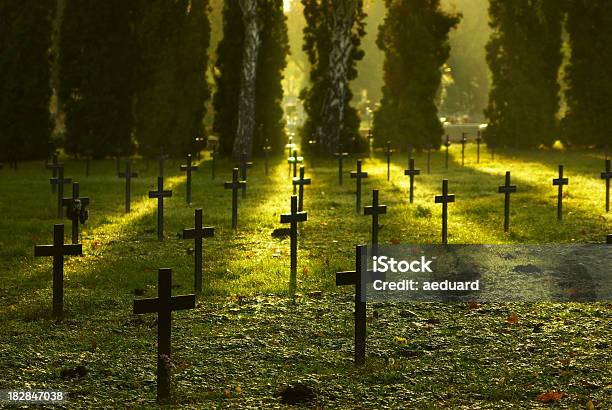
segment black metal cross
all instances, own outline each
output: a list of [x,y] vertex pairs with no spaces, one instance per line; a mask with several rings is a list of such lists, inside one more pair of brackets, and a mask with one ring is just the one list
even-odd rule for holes
[[480,147],[482,140],[482,138],[480,130],[478,130],[477,133],[477,137],[475,138],[477,145],[477,162],[479,165],[480,159]]
[[316,146],[318,142],[317,139],[316,135],[312,135],[312,139],[308,140],[309,151],[308,151],[310,155],[310,165],[313,169],[315,168]]
[[[291,168],[292,166],[293,172],[293,178],[294,180],[297,176],[297,167],[298,163],[303,163],[303,158],[302,156],[298,156],[298,154],[297,150],[294,150],[292,155],[288,158],[288,163]],[[293,193],[294,195],[296,192],[296,188],[294,184]]]
[[377,255],[378,238],[378,234],[379,224],[378,222],[380,214],[386,214],[387,210],[387,205],[379,205],[379,190],[372,190],[372,205],[364,207],[364,216],[371,215],[372,217],[371,239],[372,253],[373,255]]
[[172,191],[164,191],[164,180],[163,176],[158,176],[157,183],[157,191],[149,191],[149,198],[157,198],[158,202],[157,217],[157,226],[158,240],[163,242],[164,236],[163,230],[164,230],[163,224],[164,212],[164,197],[172,197]]
[[268,138],[266,138],[265,143],[262,149],[263,149],[265,162],[265,175],[267,176],[269,172],[269,154],[272,149],[271,144],[270,146]]
[[116,151],[116,173],[118,174],[120,171],[121,158],[121,154],[122,152],[120,148],[117,148]]
[[126,163],[126,168],[125,172],[120,172],[118,175],[119,178],[125,178],[126,182],[125,193],[125,213],[129,213],[131,209],[131,179],[138,176],[138,172],[132,172],[132,163],[129,159]]
[[57,168],[57,177],[50,178],[50,182],[52,186],[57,186],[57,197],[58,197],[57,201],[58,205],[58,218],[62,218],[64,187],[65,184],[72,184],[72,178],[64,178],[64,169],[63,164]]
[[339,185],[343,185],[343,163],[344,157],[348,156],[348,152],[343,152],[343,148],[340,144],[339,147],[338,152],[334,153],[334,156],[338,158],[338,169]]
[[63,204],[67,209],[66,215],[71,221],[72,244],[77,244],[79,241],[79,223],[84,223],[87,218],[88,212],[86,208],[90,202],[88,197],[80,197],[79,187],[79,183],[74,182],[72,186],[72,197],[67,198],[63,198]]
[[238,195],[237,193],[238,189],[242,189],[242,185],[246,185],[246,181],[239,181],[239,177],[238,175],[239,171],[238,168],[233,168],[232,181],[228,182],[225,182],[224,187],[226,189],[232,189],[232,229],[237,229],[238,209]]
[[559,174],[558,178],[552,180],[553,186],[558,186],[558,196],[557,217],[558,221],[562,221],[563,217],[563,211],[562,213],[563,203],[563,185],[569,185],[569,179],[563,177],[563,165],[559,165]]
[[34,255],[37,257],[53,257],[53,316],[58,317],[62,316],[63,312],[63,272],[64,256],[71,255],[82,255],[82,244],[64,244],[64,224],[56,224],[54,227],[54,234],[53,245],[36,245],[34,249]]
[[404,174],[410,178],[409,187],[409,193],[410,191],[409,197],[411,205],[413,203],[414,193],[414,186],[415,176],[420,175],[420,171],[419,169],[415,169],[415,162],[413,158],[409,158],[409,169],[405,170]]
[[304,166],[300,166],[299,178],[293,178],[293,185],[295,190],[296,185],[299,186],[298,193],[298,210],[299,212],[303,211],[304,186],[312,184],[310,178],[306,179],[304,176],[305,171]]
[[196,295],[200,293],[202,289],[202,246],[203,238],[214,236],[214,227],[202,227],[202,208],[195,209],[195,223],[194,228],[183,230],[183,239],[193,239],[195,243],[195,248],[194,252],[195,258],[195,282],[194,287]]
[[[51,164],[47,163],[45,167],[52,170],[52,178],[56,178],[57,176],[57,172],[60,167],[63,167],[63,164],[58,163],[58,157],[59,155],[57,151],[55,151],[52,156],[52,160]],[[52,193],[56,193],[56,187],[55,185],[51,185],[51,191]]]
[[356,179],[356,211],[358,215],[361,210],[361,190],[362,184],[361,179],[368,178],[368,173],[362,171],[362,161],[357,159],[357,170],[350,173],[350,177]]
[[505,185],[498,187],[498,192],[505,194],[504,217],[504,231],[508,232],[509,228],[510,214],[510,195],[517,192],[517,185],[511,185],[511,175],[510,171],[506,171],[505,178]]
[[442,203],[442,244],[447,244],[448,242],[447,232],[448,218],[448,203],[452,203],[455,202],[455,195],[451,194],[450,196],[448,193],[448,179],[443,179],[442,184],[442,195],[435,196],[435,203]]
[[385,154],[387,162],[387,181],[391,180],[390,179],[390,169],[391,157],[394,151],[394,150],[391,149],[391,142],[387,140],[385,150]]
[[601,179],[604,179],[606,184],[605,205],[606,212],[609,212],[610,208],[610,180],[612,179],[611,164],[611,160],[606,158],[605,163],[605,172],[601,172]]
[[134,300],[133,305],[133,314],[158,313],[157,328],[158,328],[157,359],[157,401],[161,403],[164,402],[170,398],[171,384],[171,341],[172,311],[194,309],[195,307],[195,295],[193,294],[178,296],[172,296],[172,270],[168,268],[160,268],[158,272],[158,298]]
[[446,146],[445,164],[445,168],[448,169],[449,167],[449,148],[451,144],[450,139],[448,135],[446,135],[446,141],[444,145]]
[[466,133],[462,133],[461,143],[462,147],[462,166],[464,166],[465,160],[465,148],[467,141],[466,137]]
[[294,149],[295,145],[293,142],[293,137],[289,136],[288,138],[288,142],[285,146],[285,147],[288,151],[288,155],[286,156],[290,157],[291,155],[292,150]]
[[291,196],[291,213],[287,214],[281,214],[280,224],[290,223],[290,294],[295,295],[297,276],[297,239],[298,223],[301,222],[307,221],[307,212],[299,211],[297,204],[297,197],[294,195]]
[[[248,168],[252,167],[253,163],[249,161],[248,160],[247,154],[243,152],[240,156],[240,161],[239,165],[240,173],[240,179],[245,182],[247,181],[247,172]],[[247,186],[246,183],[242,186],[242,199],[246,198],[246,190]]]
[[[355,285],[355,296],[354,301],[355,305],[354,312],[354,341],[355,345],[354,360],[356,365],[361,365],[365,363],[366,345],[366,302],[364,297],[365,285],[379,279],[384,279],[384,273],[367,270],[367,245],[356,245],[356,267],[355,271],[345,271],[336,273],[336,286],[340,286]],[[364,279],[368,283],[363,283]]]
[[198,171],[198,165],[192,165],[192,155],[188,153],[187,158],[187,164],[180,165],[180,171],[186,172],[186,201],[187,205],[191,204],[192,171]]
[[407,155],[408,153],[407,157],[410,158],[412,157],[413,150],[413,146],[412,144],[408,144],[407,149]]

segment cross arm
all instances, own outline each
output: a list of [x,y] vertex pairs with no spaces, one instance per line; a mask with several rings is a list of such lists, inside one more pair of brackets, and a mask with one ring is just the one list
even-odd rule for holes
[[54,256],[54,245],[36,245],[34,248],[34,254],[36,257],[49,256]]
[[568,185],[569,183],[569,179],[567,178],[556,178],[558,179],[553,179],[553,185]]
[[453,194],[445,196],[441,195],[435,196],[435,203],[456,202],[455,201],[455,195]]
[[[379,205],[376,209],[376,213],[381,214],[386,214],[387,210],[387,206],[385,205]],[[375,208],[371,206],[368,206],[364,207],[364,215],[371,215],[375,212],[374,211]]]
[[143,314],[157,312],[159,307],[159,300],[156,298],[152,298],[148,299],[141,299],[133,301],[133,314]]
[[281,214],[281,223],[303,222],[308,220],[307,219],[307,212],[298,212],[294,214]]
[[336,286],[355,285],[357,282],[356,277],[357,273],[354,271],[343,271],[341,272],[337,272],[336,275]]
[[366,178],[368,177],[368,173],[367,172],[363,172],[351,171],[350,173],[350,177],[353,178]]
[[311,179],[309,178],[302,179],[295,177],[292,181],[293,185],[310,185],[311,183]]
[[515,185],[511,185],[507,186],[500,186],[498,192],[501,193],[512,193],[517,192],[517,186]]
[[67,244],[63,245],[63,254],[66,255],[82,255],[82,244]]
[[193,294],[188,295],[176,296],[171,298],[171,310],[186,310],[195,308],[195,295]]

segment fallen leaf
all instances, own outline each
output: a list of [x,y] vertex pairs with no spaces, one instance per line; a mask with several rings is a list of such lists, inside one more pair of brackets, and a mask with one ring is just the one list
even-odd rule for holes
[[558,392],[556,391],[552,390],[541,394],[537,396],[536,400],[537,400],[543,403],[557,402],[558,401],[563,397],[563,393]]
[[518,317],[516,313],[512,312],[508,317],[507,319],[507,323],[510,325],[514,325],[518,324]]
[[594,410],[595,408],[593,402],[590,400],[589,400],[586,405],[586,409],[589,410]]
[[479,307],[478,303],[473,299],[470,299],[467,303],[470,310],[478,309]]

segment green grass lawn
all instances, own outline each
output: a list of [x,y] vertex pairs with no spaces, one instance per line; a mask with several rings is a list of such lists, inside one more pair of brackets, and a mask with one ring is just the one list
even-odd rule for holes
[[[193,205],[185,205],[185,176],[178,171],[180,161],[166,161],[166,188],[173,190],[173,198],[166,200],[165,242],[156,241],[156,200],[149,199],[146,192],[156,189],[157,163],[135,162],[140,177],[132,181],[132,214],[124,215],[124,180],[116,177],[114,161],[94,161],[86,178],[84,162],[65,159],[66,175],[81,183],[81,195],[90,197],[90,219],[82,231],[83,257],[70,257],[65,264],[65,318],[58,322],[51,318],[51,258],[33,258],[34,244],[51,244],[57,208],[49,183],[50,172],[40,163],[21,163],[19,170],[0,169],[0,370],[0,388],[49,388],[67,390],[73,407],[138,407],[155,405],[156,315],[135,316],[131,313],[135,290],[143,288],[145,297],[155,297],[158,267],[173,268],[174,295],[193,292],[193,242],[180,239],[182,229],[193,226],[194,208],[203,207],[205,225],[215,226],[215,237],[204,241],[204,285],[195,310],[173,314],[174,405],[197,408],[282,406],[275,394],[280,385],[301,381],[313,388],[318,398],[307,406],[362,408],[400,407],[417,408],[529,408],[551,406],[536,399],[541,394],[553,390],[563,394],[553,405],[574,408],[612,408],[612,304],[486,304],[473,309],[461,304],[370,304],[368,311],[368,360],[364,369],[352,366],[352,288],[335,289],[335,271],[354,269],[354,246],[369,241],[371,218],[355,214],[354,180],[348,178],[356,158],[346,160],[344,186],[338,186],[336,161],[318,159],[314,170],[306,160],[306,175],[313,179],[304,196],[308,220],[300,227],[297,296],[295,304],[289,297],[289,239],[271,235],[280,226],[280,213],[288,212],[292,190],[287,162],[279,157],[271,161],[269,177],[264,175],[263,160],[256,160],[248,179],[248,199],[239,201],[238,231],[231,230],[231,194],[221,184],[231,178],[231,162],[219,161],[216,181],[211,179],[210,160],[204,160],[193,177]],[[612,230],[612,215],[604,213],[603,157],[592,152],[498,152],[493,163],[485,153],[480,164],[475,163],[475,146],[468,145],[466,167],[461,167],[460,146],[452,146],[450,170],[444,170],[444,154],[432,154],[432,174],[426,175],[425,154],[415,156],[423,175],[417,178],[414,205],[408,203],[405,155],[394,155],[391,182],[386,181],[386,163],[380,152],[364,160],[363,170],[370,174],[364,184],[362,205],[370,204],[372,189],[379,189],[381,203],[389,206],[387,215],[381,215],[380,243],[440,243],[440,208],[432,199],[441,192],[441,180],[448,177],[450,192],[458,197],[449,207],[449,243],[601,243]],[[512,197],[510,233],[503,233],[503,195],[496,193],[509,169],[519,192]],[[571,183],[565,190],[563,224],[556,221],[556,188],[550,184],[562,163]],[[88,372],[72,380],[61,373],[82,364]],[[506,319],[514,313],[519,322]],[[68,241],[69,222],[65,220]]]

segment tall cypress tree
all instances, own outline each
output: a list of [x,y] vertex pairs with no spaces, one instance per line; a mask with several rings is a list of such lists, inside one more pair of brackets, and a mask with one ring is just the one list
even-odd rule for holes
[[384,23],[380,27],[377,42],[380,49],[385,51],[383,96],[380,107],[374,114],[374,134],[377,145],[382,145],[389,139],[394,145],[405,146],[408,142],[419,149],[429,144],[436,148],[440,145],[443,129],[438,117],[435,100],[441,81],[442,67],[449,57],[450,49],[448,39],[450,30],[459,23],[461,16],[442,12],[439,0],[386,0],[387,14]]
[[134,2],[119,0],[67,0],[60,30],[59,95],[66,117],[66,136],[65,147],[68,152],[76,155],[91,152],[97,157],[114,155],[119,149],[124,155],[133,151],[132,137],[133,120],[132,107],[134,77],[133,73],[135,48],[133,32]]
[[204,137],[205,131],[203,124],[209,92],[206,76],[208,61],[207,51],[210,40],[210,27],[208,17],[208,0],[153,0],[143,3],[141,18],[137,26],[137,40],[139,52],[138,77],[135,107],[136,135],[140,152],[149,158],[159,155],[160,149],[173,156],[181,156],[193,151],[196,138]]
[[556,117],[559,107],[559,94],[558,73],[562,59],[561,50],[561,6],[559,0],[491,0],[489,9],[490,23],[493,32],[487,47],[487,60],[492,76],[488,107],[485,112],[489,125],[485,133],[486,142],[499,146],[518,147],[526,148],[552,144],[557,136],[557,122]]
[[[283,92],[282,87],[283,71],[286,66],[286,59],[289,51],[286,18],[283,12],[283,0],[258,0],[258,17],[260,29],[260,44],[258,56],[255,93],[255,128],[253,144],[253,154],[260,155],[266,138],[275,152],[282,152],[285,136],[282,102]],[[220,138],[221,151],[228,155],[232,153],[238,125],[238,114],[244,41],[244,29],[242,13],[238,0],[226,0],[223,11],[223,39],[218,43],[215,80],[217,87],[213,100],[215,114],[213,130]]]
[[612,6],[608,0],[568,0],[566,25],[571,51],[569,62],[565,70],[568,87],[566,94],[568,111],[562,123],[564,137],[572,143],[578,145],[612,146],[612,138],[610,137],[609,122],[612,117],[612,47]]
[[304,29],[304,42],[303,49],[307,54],[310,64],[310,86],[301,92],[300,98],[303,102],[307,118],[301,130],[302,140],[307,140],[313,137],[320,140],[318,147],[322,152],[331,153],[335,151],[339,142],[346,148],[352,139],[359,137],[360,118],[356,109],[350,105],[353,95],[349,87],[349,82],[357,77],[356,64],[365,56],[361,47],[361,40],[365,34],[365,16],[362,0],[302,0],[307,25]]
[[48,142],[52,127],[49,109],[51,95],[49,50],[51,46],[52,22],[55,9],[55,0],[0,0],[0,152],[4,160],[44,159],[48,152]]

